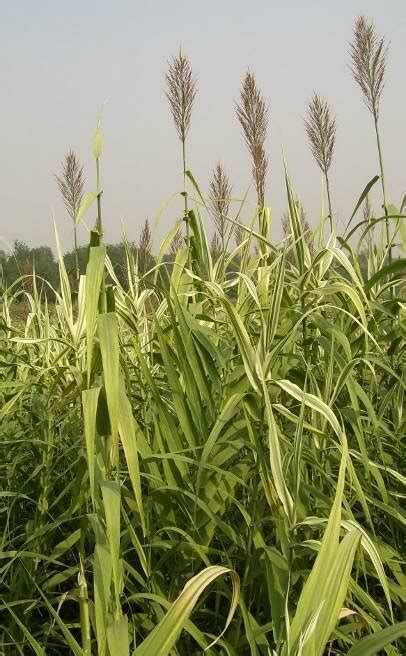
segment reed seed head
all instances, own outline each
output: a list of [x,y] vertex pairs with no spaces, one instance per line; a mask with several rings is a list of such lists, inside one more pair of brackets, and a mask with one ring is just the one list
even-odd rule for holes
[[377,120],[379,113],[379,104],[385,82],[385,75],[387,60],[388,48],[386,45],[385,38],[378,35],[373,22],[369,20],[364,16],[358,16],[355,23],[353,34],[353,39],[350,45],[351,68],[354,79],[361,89],[364,99],[366,105]]
[[182,232],[180,227],[176,232],[172,241],[170,249],[170,254],[172,258],[175,258],[177,253],[182,248],[183,244],[183,237]]
[[244,229],[240,226],[242,225],[237,225],[235,228],[234,234],[235,242],[237,247],[241,244],[244,238]]
[[369,195],[367,195],[364,202],[363,211],[363,218],[365,221],[369,221],[372,217],[373,215],[369,197]]
[[226,217],[229,211],[230,199],[232,188],[230,184],[229,179],[225,171],[220,162],[218,162],[214,170],[210,184],[209,197],[209,204],[214,220],[215,226],[222,243],[223,243],[226,227]]
[[152,243],[152,236],[148,219],[146,219],[142,228],[140,235],[138,246],[138,261],[139,271],[143,274],[148,270],[150,262],[151,257]]
[[258,198],[258,203],[260,207],[264,206],[266,176],[268,165],[268,160],[264,146],[266,137],[268,122],[268,108],[265,100],[257,86],[254,75],[248,70],[244,78],[240,94],[240,102],[236,108],[237,116],[242,128],[245,141],[251,155],[254,179]]
[[83,165],[81,165],[75,153],[70,149],[65,156],[62,166],[61,176],[55,175],[56,180],[68,213],[72,220],[75,221],[77,215],[83,198],[84,185],[85,181],[83,171]]
[[166,93],[177,132],[180,140],[184,143],[189,132],[193,105],[197,93],[196,85],[191,66],[188,59],[180,50],[178,55],[173,57],[169,65],[168,71],[166,75],[166,82],[167,86]]
[[217,230],[213,235],[213,236],[210,243],[210,251],[213,263],[213,264],[216,263],[220,256],[222,252],[222,244],[219,237]]
[[314,94],[308,105],[307,112],[307,116],[305,120],[305,127],[309,141],[309,144],[313,155],[318,165],[326,176],[332,161],[336,136],[336,121],[331,112],[327,101],[316,94]]

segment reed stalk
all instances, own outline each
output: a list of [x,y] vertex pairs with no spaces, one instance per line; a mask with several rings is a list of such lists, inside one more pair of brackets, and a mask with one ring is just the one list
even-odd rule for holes
[[388,215],[388,207],[384,166],[379,126],[380,104],[385,83],[385,77],[387,64],[388,48],[385,38],[378,35],[374,23],[362,15],[357,17],[353,32],[353,39],[350,46],[351,70],[355,81],[361,90],[364,102],[373,119],[380,171],[383,207],[385,218],[386,244],[390,265],[392,262],[392,248]]
[[168,67],[168,71],[166,75],[166,95],[169,102],[170,109],[177,133],[181,142],[182,154],[183,184],[184,208],[184,219],[186,226],[186,242],[188,250],[188,259],[189,269],[191,266],[190,233],[189,227],[187,185],[186,184],[187,177],[186,144],[187,138],[190,128],[193,106],[197,91],[196,83],[191,66],[188,59],[181,49],[177,56],[173,57]]

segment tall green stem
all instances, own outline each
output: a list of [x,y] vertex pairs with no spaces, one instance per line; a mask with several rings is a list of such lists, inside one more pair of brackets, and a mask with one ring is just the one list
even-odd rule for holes
[[188,209],[187,195],[186,186],[186,152],[185,143],[186,139],[183,136],[182,143],[182,153],[183,175],[183,183],[184,205],[184,219],[186,226],[186,241],[188,253],[188,267],[191,268],[190,238],[189,230]]
[[97,156],[96,161],[96,182],[97,204],[97,215],[96,228],[102,236],[102,227],[101,204],[101,200],[100,177],[100,170],[99,159]]
[[80,554],[79,575],[78,577],[80,617],[82,644],[82,652],[83,656],[91,656],[91,629],[89,608],[88,591],[83,564],[83,557],[84,555],[81,549]]
[[330,189],[329,178],[327,170],[325,171],[326,187],[328,203],[329,213],[330,230],[332,233],[333,229],[333,220],[332,205],[331,200]]
[[392,248],[390,244],[389,224],[387,203],[385,179],[383,161],[381,144],[379,131],[378,124],[378,118],[376,112],[374,114],[374,123],[377,145],[381,177],[381,181],[383,200],[383,206],[385,217],[386,239],[386,247],[388,248],[389,264],[393,263],[392,262]]
[[[96,157],[96,181],[97,203],[97,210],[96,229],[100,236],[100,243],[102,243],[103,235],[102,221],[101,202],[100,171],[99,157]],[[105,274],[103,274],[101,286],[100,303],[100,309],[102,313],[107,312],[107,304],[106,289]]]
[[80,275],[79,264],[78,254],[77,233],[76,219],[74,219],[73,234],[74,232],[74,244],[75,258],[76,278],[79,282]]

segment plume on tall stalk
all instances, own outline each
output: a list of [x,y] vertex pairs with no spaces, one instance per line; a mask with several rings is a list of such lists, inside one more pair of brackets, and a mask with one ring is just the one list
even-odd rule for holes
[[182,232],[180,228],[176,231],[176,232],[173,238],[170,248],[170,256],[174,259],[179,250],[182,248],[183,240]]
[[253,174],[257,195],[257,200],[260,211],[264,206],[266,177],[268,166],[268,160],[265,149],[265,141],[267,132],[268,120],[268,108],[265,100],[257,86],[255,76],[248,70],[244,78],[240,94],[240,102],[236,107],[237,117],[241,125],[245,141],[251,156]]
[[147,218],[143,225],[140,235],[138,245],[138,266],[140,274],[145,274],[148,270],[151,258],[152,242],[152,237],[149,222]]
[[176,130],[182,146],[182,153],[184,196],[184,217],[186,225],[186,239],[189,250],[189,243],[188,208],[186,189],[186,141],[190,126],[193,106],[197,91],[195,79],[187,56],[180,50],[177,56],[174,56],[169,64],[168,71],[166,75],[166,93],[169,103]]
[[210,252],[212,259],[214,265],[217,261],[218,261],[220,257],[224,252],[218,233],[217,234],[217,230],[213,235],[210,242]]
[[384,167],[379,128],[380,102],[385,82],[388,49],[384,37],[380,37],[377,33],[373,22],[361,15],[357,17],[354,28],[352,41],[350,45],[351,68],[354,79],[361,89],[364,101],[373,118],[376,138],[380,169],[384,212],[386,218],[385,222],[387,246],[389,250],[389,263],[392,259],[392,253],[390,245],[390,236]]
[[209,199],[210,208],[212,213],[216,231],[219,239],[221,250],[224,254],[225,246],[226,220],[229,210],[231,192],[232,188],[230,184],[229,179],[221,163],[217,163],[212,176],[210,184]]
[[80,274],[79,267],[77,244],[77,218],[79,210],[83,197],[83,192],[85,180],[82,166],[72,148],[66,154],[62,166],[61,175],[55,175],[60,192],[68,214],[72,221],[73,227],[76,278],[78,279]]
[[327,101],[316,94],[314,94],[308,105],[305,126],[311,150],[315,160],[322,172],[325,178],[328,202],[330,230],[332,231],[333,225],[333,215],[330,190],[329,171],[333,158],[336,135],[336,121],[332,114]]

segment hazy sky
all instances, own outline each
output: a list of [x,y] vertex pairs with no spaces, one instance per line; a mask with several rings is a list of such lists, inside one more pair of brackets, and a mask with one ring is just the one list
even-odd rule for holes
[[[164,76],[168,59],[181,45],[191,60],[199,86],[188,146],[190,166],[203,191],[207,190],[211,170],[219,157],[230,174],[234,196],[242,196],[250,182],[250,166],[234,111],[241,79],[248,65],[254,72],[270,107],[270,126],[267,144],[270,162],[266,200],[272,208],[274,238],[280,235],[280,217],[285,208],[281,149],[284,149],[292,181],[313,223],[319,218],[321,179],[306,142],[302,121],[307,101],[315,90],[329,99],[338,121],[337,145],[331,173],[333,203],[341,221],[346,221],[362,189],[378,170],[372,122],[348,69],[348,45],[356,15],[363,12],[374,19],[378,30],[391,40],[387,83],[381,108],[383,144],[390,200],[398,205],[406,187],[406,0],[216,0],[194,1],[88,0],[0,0],[0,69],[1,91],[0,116],[0,235],[10,241],[17,238],[33,245],[54,243],[52,216],[54,212],[64,248],[71,246],[70,224],[60,200],[52,174],[58,170],[65,151],[72,146],[86,166],[87,192],[94,189],[94,172],[90,145],[101,104],[107,100],[103,114],[103,199],[106,239],[118,242],[123,221],[130,239],[137,239],[142,221],[155,215],[161,203],[181,187],[180,148],[164,96]],[[176,201],[165,210],[156,234],[158,240],[178,217]],[[81,241],[86,241],[86,230],[81,227]],[[91,211],[87,222],[94,222]]]

